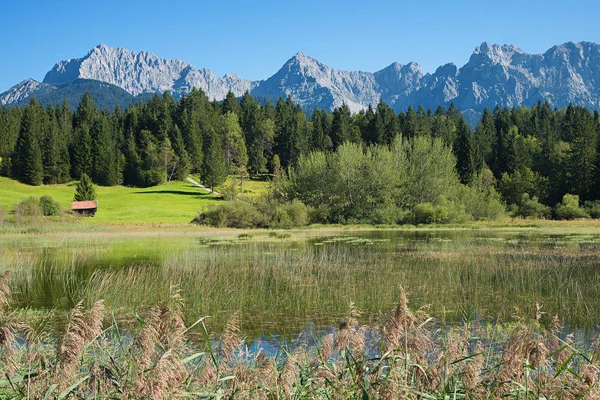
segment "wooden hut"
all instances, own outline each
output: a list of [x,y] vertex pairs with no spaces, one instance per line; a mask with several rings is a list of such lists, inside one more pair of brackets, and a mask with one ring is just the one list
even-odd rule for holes
[[72,210],[81,216],[89,216],[93,217],[97,211],[98,205],[97,199],[92,201],[80,201],[72,202]]

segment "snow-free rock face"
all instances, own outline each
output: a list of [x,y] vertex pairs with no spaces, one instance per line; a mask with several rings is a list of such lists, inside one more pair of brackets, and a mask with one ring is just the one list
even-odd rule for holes
[[34,93],[39,90],[47,86],[49,90],[53,86],[43,84],[32,79],[27,79],[14,86],[4,93],[0,94],[0,105],[9,105],[23,102],[25,100]]
[[154,54],[143,51],[138,53],[122,48],[114,48],[104,45],[99,45],[93,49],[83,58],[68,60],[57,63],[51,71],[47,73],[44,79],[44,83],[53,84],[64,84],[77,79],[89,79],[107,82],[122,88],[135,96],[144,93],[160,93],[166,91],[182,93],[188,93],[192,87],[202,88],[209,98],[219,100],[223,99],[229,90],[239,96],[257,85],[253,82],[244,80],[235,75],[227,75],[219,79],[209,70],[197,70],[187,62],[179,60],[167,60],[159,58]]
[[570,102],[593,109],[600,106],[600,46],[593,43],[568,43],[553,47],[544,54],[528,54],[516,46],[504,45],[492,45],[485,42],[476,48],[467,64],[459,69],[453,64],[447,64],[438,68],[433,74],[424,74],[418,64],[413,62],[406,65],[395,63],[375,73],[339,71],[301,53],[292,58],[273,76],[260,84],[252,93],[277,97],[290,97],[306,109],[326,107],[330,109],[346,102],[354,112],[383,100],[397,111],[418,106],[434,109],[441,105],[447,107],[452,101],[460,109],[476,115],[482,112],[485,107],[531,105],[540,100],[547,100],[555,107],[566,107]]
[[306,110],[325,108],[331,110],[345,102],[354,113],[383,100],[397,111],[421,105],[426,108],[446,107],[452,102],[460,109],[475,118],[486,107],[531,105],[540,100],[547,100],[555,107],[566,107],[570,102],[593,109],[600,107],[600,45],[588,42],[568,43],[553,47],[543,54],[528,54],[516,46],[506,45],[494,45],[484,42],[475,49],[469,60],[461,69],[451,63],[440,67],[432,74],[424,74],[417,63],[412,62],[405,65],[394,63],[376,73],[336,70],[302,53],[297,54],[285,63],[281,69],[265,81],[247,81],[234,74],[217,77],[209,70],[196,68],[182,60],[166,60],[144,51],[137,53],[129,50],[101,45],[93,49],[83,58],[58,62],[46,76],[43,84],[32,80],[26,80],[0,95],[0,104],[20,104],[29,96],[81,79],[88,79],[114,84],[134,96],[141,94],[168,91],[174,94],[188,93],[193,87],[200,88],[212,99],[222,100],[230,90],[239,97],[247,90],[253,94],[272,98],[289,97]]
[[344,71],[336,70],[302,53],[298,53],[287,61],[277,73],[260,84],[252,91],[252,95],[261,95],[276,98],[289,96],[295,103],[300,104],[304,109],[321,108],[332,109],[346,103],[352,111],[357,112],[369,104],[378,104],[380,97],[380,90],[373,74],[359,71]]

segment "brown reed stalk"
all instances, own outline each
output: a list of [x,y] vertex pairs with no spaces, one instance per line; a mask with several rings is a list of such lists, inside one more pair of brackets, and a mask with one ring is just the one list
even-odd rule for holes
[[235,360],[235,351],[239,349],[242,345],[243,341],[240,335],[239,319],[239,315],[236,311],[232,316],[228,322],[226,327],[221,337],[220,355],[224,359],[227,364]]
[[102,330],[103,317],[105,308],[103,300],[99,300],[93,305],[92,309],[86,312],[82,301],[76,304],[70,313],[65,331],[58,341],[56,349],[56,355],[57,363],[54,371],[53,376],[59,380],[61,387],[68,384],[78,360],[86,344],[98,336]]

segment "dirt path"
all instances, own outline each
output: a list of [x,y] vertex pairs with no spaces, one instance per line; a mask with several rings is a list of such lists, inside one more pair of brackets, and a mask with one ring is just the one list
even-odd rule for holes
[[[187,177],[186,180],[191,183],[198,187],[207,191],[211,194],[211,189],[201,184],[192,178],[191,177]],[[215,195],[220,195],[219,193],[215,191],[216,192],[212,192]]]

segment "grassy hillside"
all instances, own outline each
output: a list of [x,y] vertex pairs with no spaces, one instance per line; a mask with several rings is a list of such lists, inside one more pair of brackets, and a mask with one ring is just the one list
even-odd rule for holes
[[[99,206],[98,212],[92,220],[96,222],[133,223],[186,223],[192,220],[198,210],[203,210],[223,200],[219,197],[214,196],[188,182],[174,182],[149,188],[105,187],[96,187]],[[0,205],[7,210],[11,210],[15,204],[27,197],[49,195],[59,202],[64,209],[69,209],[75,190],[76,182],[58,185],[28,186],[7,178],[0,177]],[[244,188],[255,194],[265,190],[267,183],[255,181],[244,181]]]

